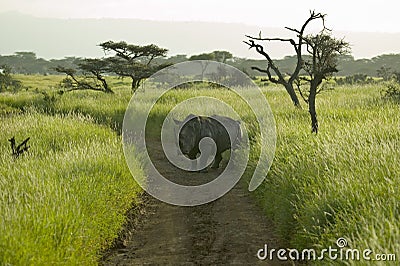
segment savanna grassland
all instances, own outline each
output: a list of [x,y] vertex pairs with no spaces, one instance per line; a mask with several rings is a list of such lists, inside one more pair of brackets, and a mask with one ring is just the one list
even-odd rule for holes
[[[29,90],[16,93],[0,93],[0,148],[1,152],[0,163],[0,264],[95,264],[105,248],[109,247],[123,225],[126,211],[133,205],[140,204],[140,189],[131,176],[123,155],[120,132],[125,109],[130,99],[129,82],[110,77],[114,95],[88,91],[77,91],[58,95],[56,87],[62,76],[17,76]],[[276,122],[277,142],[274,161],[265,181],[254,193],[255,198],[268,217],[274,221],[277,233],[290,248],[327,248],[335,245],[337,238],[344,237],[348,242],[348,247],[360,249],[370,248],[374,253],[400,253],[400,213],[399,209],[400,161],[400,103],[381,99],[382,84],[337,86],[334,90],[323,92],[317,99],[317,107],[320,123],[319,135],[311,134],[308,110],[295,110],[283,89],[270,86],[262,88],[274,114]],[[248,106],[227,90],[196,85],[196,88],[172,90],[160,99],[151,114],[148,122],[151,128],[159,128],[168,111],[181,101],[197,95],[216,97],[233,106],[242,116],[252,144],[251,160],[243,182],[249,181],[257,159],[260,142],[257,126]],[[19,141],[31,136],[29,153],[17,159],[12,158],[8,140],[13,136]],[[144,176],[138,162],[136,175]],[[156,129],[149,132],[156,135]]]
[[[0,149],[0,265],[52,265],[57,264],[78,265],[92,265],[97,263],[102,251],[113,243],[125,221],[125,214],[131,207],[140,203],[141,190],[132,177],[125,161],[119,136],[114,121],[119,120],[118,100],[103,98],[101,94],[81,93],[66,95],[62,99],[57,98],[50,87],[57,83],[58,77],[20,77],[27,86],[33,86],[26,91],[15,94],[0,94],[1,118],[0,131],[1,136]],[[10,144],[7,140],[14,135],[18,143],[29,137],[30,150],[15,160],[11,154]],[[144,175],[138,164],[136,174]],[[106,108],[107,103],[112,110]],[[45,90],[49,94],[42,94]],[[121,110],[123,116],[123,104]]]
[[398,102],[382,101],[380,93],[383,88],[378,85],[356,86],[338,87],[334,90],[320,95],[317,101],[322,131],[316,136],[309,133],[310,121],[305,111],[295,112],[279,107],[281,92],[269,92],[267,96],[274,112],[277,126],[278,140],[274,163],[262,188],[256,191],[257,197],[263,206],[267,215],[274,218],[281,236],[287,239],[291,246],[306,248],[312,246],[326,248],[334,246],[338,237],[344,237],[348,242],[348,247],[361,250],[369,248],[375,253],[394,253],[398,255],[400,251],[399,234],[399,196],[398,191],[400,183],[400,106]]

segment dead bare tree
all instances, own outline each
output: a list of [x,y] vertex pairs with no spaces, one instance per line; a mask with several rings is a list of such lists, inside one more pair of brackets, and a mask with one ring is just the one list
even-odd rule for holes
[[[342,39],[337,39],[331,36],[330,31],[324,28],[320,33],[314,35],[312,34],[304,37],[303,40],[306,45],[306,49],[311,58],[305,61],[303,68],[307,75],[301,76],[296,79],[296,85],[301,96],[308,105],[311,121],[312,133],[318,133],[318,123],[316,109],[316,97],[322,90],[320,86],[323,81],[328,78],[334,73],[338,72],[337,66],[338,58],[341,55],[348,54],[350,50],[348,41],[347,43]],[[308,85],[305,90],[303,88],[304,82]]]
[[[293,103],[297,107],[301,107],[299,99],[294,88],[294,84],[298,77],[303,66],[302,49],[304,42],[304,34],[307,27],[311,21],[321,19],[324,26],[325,14],[317,13],[314,11],[310,11],[310,17],[305,21],[300,30],[294,28],[286,27],[285,28],[297,34],[297,41],[292,38],[262,38],[261,33],[259,37],[255,37],[247,35],[245,36],[250,39],[244,42],[248,45],[250,49],[255,48],[258,53],[262,55],[266,58],[268,63],[266,69],[262,69],[258,67],[253,67],[251,68],[267,75],[267,80],[273,83],[283,85],[290,97]],[[289,73],[289,77],[287,80],[285,77],[285,73],[282,73],[274,62],[270,55],[264,48],[261,44],[256,43],[256,41],[276,41],[288,43],[293,46],[297,57],[297,62],[295,68],[291,74]]]
[[[250,39],[245,43],[249,45],[250,49],[253,48],[267,59],[268,64],[266,69],[262,69],[255,67],[252,68],[267,74],[268,80],[274,83],[283,85],[290,96],[295,106],[301,106],[294,87],[295,84],[298,92],[304,101],[308,104],[308,108],[311,118],[311,123],[312,133],[318,133],[318,122],[316,110],[316,95],[322,91],[320,87],[322,81],[330,77],[333,73],[338,72],[337,67],[337,60],[340,55],[348,54],[350,50],[349,44],[342,39],[337,39],[331,36],[329,29],[325,27],[325,14],[317,13],[314,11],[310,11],[310,15],[303,25],[300,30],[287,27],[285,28],[297,34],[297,43],[294,39],[276,38],[267,38],[246,36]],[[288,79],[286,79],[269,55],[264,49],[262,45],[256,43],[256,41],[274,41],[287,42],[291,44],[296,52],[297,62],[294,71],[290,74]],[[317,34],[304,34],[309,23],[314,20],[322,20],[322,30]],[[307,51],[307,58],[303,60],[303,51]],[[306,74],[301,76],[301,70]],[[305,90],[303,85],[307,85]]]

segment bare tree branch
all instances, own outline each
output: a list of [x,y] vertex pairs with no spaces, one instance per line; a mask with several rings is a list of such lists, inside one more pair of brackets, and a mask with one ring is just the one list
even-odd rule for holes
[[293,39],[289,38],[290,39],[280,38],[266,38],[254,37],[247,35],[246,36],[246,37],[253,40],[266,41],[276,41],[289,42],[293,45],[296,45],[295,41]]
[[[319,13],[314,12],[316,11],[311,11],[309,16],[300,29],[297,29],[289,27],[284,27],[288,30],[295,33],[297,37],[297,42],[292,38],[278,38],[280,37],[262,38],[260,31],[259,37],[254,37],[246,34],[248,41],[243,42],[249,46],[249,49],[254,48],[260,54],[266,58],[268,62],[266,71],[256,67],[251,68],[263,73],[266,73],[270,81],[274,83],[282,84],[290,96],[295,106],[300,106],[293,84],[298,77],[302,68],[303,68],[305,63],[302,57],[302,46],[305,42],[304,38],[305,38],[304,34],[307,27],[311,21],[316,20],[322,20],[323,30],[328,30],[325,26],[325,14]],[[296,53],[297,61],[295,68],[292,73],[288,73],[289,79],[285,81],[284,75],[280,72],[279,68],[275,65],[269,54],[265,51],[263,46],[255,42],[258,41],[277,41],[281,42],[290,43]],[[272,77],[270,69],[274,71],[278,77],[278,80]],[[310,48],[308,43],[306,42],[307,47],[307,52],[311,53],[313,49]]]
[[278,80],[273,77],[272,76],[270,72],[270,66],[268,65],[267,69],[260,69],[260,68],[255,66],[251,67],[251,69],[256,70],[260,72],[265,73],[266,73],[268,77],[267,81],[268,80],[276,84],[279,84],[279,80]]
[[[272,81],[270,82],[278,83],[283,85],[285,84],[285,80],[283,76],[278,68],[274,63],[270,56],[264,50],[263,46],[255,43],[254,40],[250,39],[249,42],[244,42],[250,46],[250,50],[251,48],[255,48],[258,53],[264,56],[267,60],[268,61],[267,70],[261,72],[263,72],[269,74],[268,77],[268,78],[272,79],[272,75],[270,73],[270,69],[272,69],[278,77],[278,80],[275,79],[275,81],[271,80]],[[259,69],[257,66],[255,69]]]

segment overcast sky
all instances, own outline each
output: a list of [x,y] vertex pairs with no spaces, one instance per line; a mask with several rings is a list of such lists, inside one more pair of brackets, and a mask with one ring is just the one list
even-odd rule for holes
[[314,9],[319,12],[328,14],[327,21],[328,27],[336,30],[372,32],[400,32],[399,2],[395,0],[365,0],[361,1],[339,0],[334,1],[298,0],[282,0],[278,1],[256,0],[235,1],[231,0],[203,0],[199,1],[181,0],[68,0],[0,0],[0,12],[9,11],[16,11],[41,17],[74,18],[100,18],[104,17],[149,19],[154,20],[193,21],[237,22],[260,26],[275,27],[293,26],[297,27],[303,23],[310,9]]

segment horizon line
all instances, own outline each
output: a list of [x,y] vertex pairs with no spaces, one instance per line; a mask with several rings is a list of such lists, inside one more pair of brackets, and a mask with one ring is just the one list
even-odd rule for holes
[[[218,24],[242,25],[244,26],[264,28],[278,29],[285,30],[285,26],[280,27],[278,26],[256,25],[256,24],[241,22],[232,22],[218,21],[196,20],[172,20],[143,18],[121,17],[96,17],[92,16],[88,17],[60,17],[40,16],[23,12],[16,10],[8,10],[0,12],[0,15],[9,13],[13,14],[12,13],[34,18],[41,19],[46,19],[69,20],[133,20],[153,22],[157,22],[178,23],[195,23]],[[351,33],[374,34],[400,34],[400,30],[398,31],[374,31],[358,30],[338,29],[334,29],[333,32],[342,33]]]

